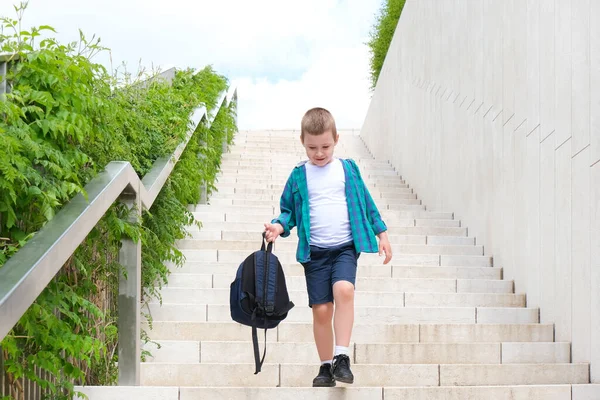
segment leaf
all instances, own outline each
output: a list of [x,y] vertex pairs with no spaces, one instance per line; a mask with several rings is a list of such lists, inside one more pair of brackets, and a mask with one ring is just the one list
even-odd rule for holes
[[[146,175],[158,157],[166,156],[178,145],[189,129],[189,115],[201,101],[211,106],[227,82],[208,67],[195,75],[192,69],[177,72],[173,85],[155,84],[143,89],[135,85],[136,77],[113,76],[101,66],[93,63],[90,58],[99,48],[100,41],[87,40],[80,31],[82,41],[92,51],[79,55],[78,45],[62,44],[51,38],[42,40],[36,49],[22,54],[22,61],[15,70],[13,90],[0,105],[0,130],[2,137],[0,148],[0,209],[2,213],[0,229],[9,234],[14,245],[0,248],[0,266],[70,201],[112,160],[130,161],[139,177]],[[151,209],[144,212],[139,222],[127,223],[128,209],[118,205],[111,205],[105,215],[17,324],[14,332],[29,338],[15,340],[15,350],[4,365],[22,376],[32,373],[32,365],[44,365],[56,376],[56,384],[44,380],[39,383],[53,391],[55,398],[66,398],[74,389],[68,378],[81,378],[81,382],[116,383],[116,348],[118,339],[114,299],[122,269],[118,262],[120,238],[124,235],[143,242],[143,293],[158,293],[155,287],[168,282],[167,260],[181,266],[185,257],[175,246],[176,241],[187,236],[185,227],[195,221],[185,206],[197,202],[199,182],[207,181],[211,188],[220,164],[220,139],[226,126],[234,126],[228,114],[218,114],[211,131],[203,125],[195,133]],[[200,137],[207,141],[204,161],[198,158]],[[13,38],[0,44],[4,48],[20,48]],[[31,32],[32,36],[47,27],[43,26]],[[4,218],[12,209],[13,219]],[[6,227],[7,221],[13,224],[9,231]],[[30,48],[35,43],[28,37]]]
[[17,217],[15,213],[13,208],[9,206],[7,210],[7,219],[5,224],[6,228],[10,229],[14,226],[17,219]]
[[49,30],[56,33],[56,31],[52,26],[46,25],[42,25],[38,27],[39,32],[40,31],[45,30]]

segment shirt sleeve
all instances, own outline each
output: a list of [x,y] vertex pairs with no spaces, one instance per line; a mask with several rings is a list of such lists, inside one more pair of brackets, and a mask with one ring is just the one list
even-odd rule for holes
[[284,190],[280,199],[280,215],[276,218],[271,221],[271,223],[278,223],[283,226],[284,231],[281,235],[281,237],[286,237],[290,235],[290,230],[296,226],[295,208],[293,192],[293,178],[291,174],[285,185]]
[[358,180],[358,184],[362,190],[364,194],[364,200],[366,208],[366,215],[369,222],[376,236],[382,232],[387,231],[387,227],[381,216],[375,203],[366,185],[363,180],[359,169],[354,160],[350,160],[353,167],[355,169]]

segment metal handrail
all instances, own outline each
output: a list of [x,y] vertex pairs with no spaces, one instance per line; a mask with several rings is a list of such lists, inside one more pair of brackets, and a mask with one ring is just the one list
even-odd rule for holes
[[[184,140],[170,156],[156,160],[151,170],[140,180],[130,163],[123,161],[111,161],[103,171],[85,186],[88,200],[81,194],[75,196],[0,269],[0,341],[4,338],[100,220],[112,204],[118,200],[130,207],[135,207],[136,214],[133,219],[139,218],[142,208],[150,209],[199,124],[204,120],[211,126],[218,112],[223,106],[229,107],[232,102],[237,102],[237,90],[233,88],[221,94],[214,109],[209,113],[204,105],[195,109],[191,117],[191,124]],[[141,242],[134,242],[130,239],[123,239],[118,261],[126,269],[119,279],[119,321],[119,385],[140,385],[140,379]]]

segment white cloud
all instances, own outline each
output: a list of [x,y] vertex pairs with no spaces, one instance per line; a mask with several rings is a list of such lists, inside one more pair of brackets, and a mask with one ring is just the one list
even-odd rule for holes
[[[305,0],[301,1],[253,0],[31,0],[25,15],[24,26],[46,24],[57,28],[60,41],[77,40],[79,27],[89,36],[96,34],[111,51],[114,65],[126,60],[130,70],[136,70],[139,60],[145,67],[156,66],[201,67],[211,63],[216,70],[239,84],[239,124],[241,129],[264,128],[296,128],[304,111],[315,105],[322,105],[333,112],[340,127],[360,127],[370,100],[368,76],[368,51],[364,44],[381,0]],[[13,16],[12,5],[18,0],[0,0],[0,16]],[[103,54],[96,61],[109,65],[109,54]]]
[[247,129],[259,129],[270,128],[274,129],[299,128],[301,119],[305,111],[312,107],[318,106],[328,108],[335,117],[338,128],[360,128],[370,99],[368,89],[369,85],[367,71],[368,64],[367,51],[364,47],[359,46],[352,48],[340,48],[317,57],[312,65],[300,79],[292,81],[284,80],[273,83],[263,79],[240,79],[237,83],[239,97],[244,101],[240,101],[238,114],[240,127]]

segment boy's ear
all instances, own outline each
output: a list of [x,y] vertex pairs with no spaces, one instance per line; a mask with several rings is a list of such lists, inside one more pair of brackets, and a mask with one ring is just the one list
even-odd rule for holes
[[303,138],[304,139],[301,133],[300,137],[300,141],[303,146],[304,144]]

